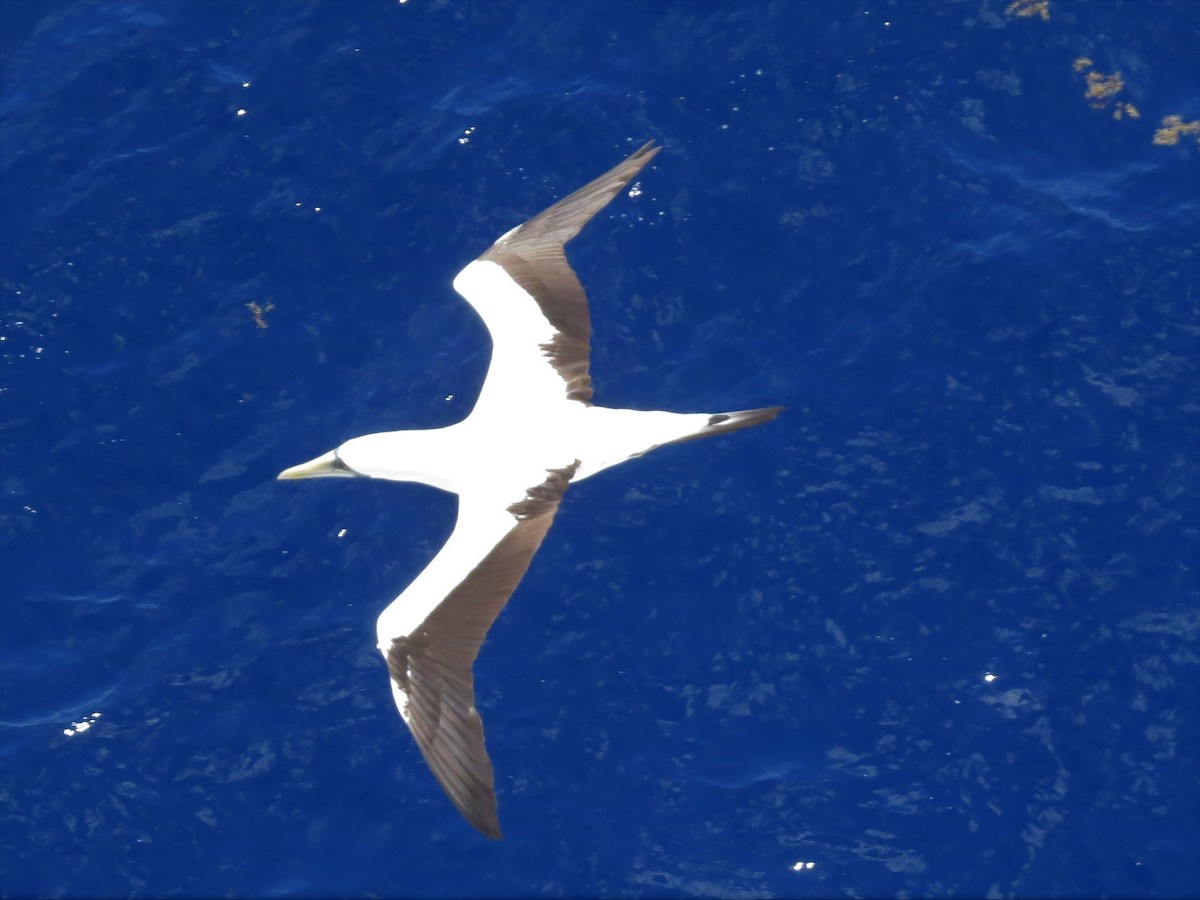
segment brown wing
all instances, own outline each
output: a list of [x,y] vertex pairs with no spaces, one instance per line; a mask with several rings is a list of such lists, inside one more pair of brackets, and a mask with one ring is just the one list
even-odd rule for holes
[[502,237],[478,259],[497,263],[533,298],[556,332],[551,341],[543,350],[567,385],[567,398],[587,402],[593,396],[588,367],[590,323],[586,294],[565,256],[564,247],[598,211],[608,204],[616,195],[660,150],[651,140],[615,167]]
[[472,666],[487,632],[518,584],[553,521],[561,498],[579,463],[562,469],[550,470],[544,483],[527,491],[525,499],[507,508],[516,524],[411,634],[393,639],[385,658],[396,689],[403,695],[401,711],[436,779],[468,822],[489,838],[500,839],[492,766],[485,747],[482,722],[474,703]]

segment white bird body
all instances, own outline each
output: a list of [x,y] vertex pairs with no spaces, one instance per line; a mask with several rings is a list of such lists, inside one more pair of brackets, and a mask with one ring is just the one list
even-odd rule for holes
[[482,317],[493,341],[491,365],[469,418],[446,428],[384,432],[351,439],[329,453],[280,473],[280,479],[338,476],[421,482],[459,495],[459,510],[453,533],[433,560],[377,618],[377,644],[387,663],[396,705],[443,789],[471,824],[489,837],[500,838],[492,771],[474,698],[472,666],[486,632],[511,595],[550,526],[568,485],[664,444],[735,430],[774,418],[779,407],[713,414],[613,409],[592,405],[588,362],[589,320],[585,293],[566,260],[562,246],[659,151],[649,143],[612,170],[499,239],[485,254],[462,269],[452,284]]

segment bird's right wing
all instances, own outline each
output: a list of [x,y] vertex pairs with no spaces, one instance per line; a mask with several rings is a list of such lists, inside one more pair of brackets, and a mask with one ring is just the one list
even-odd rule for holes
[[498,239],[483,255],[463,269],[454,280],[454,286],[484,320],[493,341],[492,360],[476,409],[486,409],[493,396],[510,403],[510,398],[535,393],[589,403],[592,393],[589,369],[590,319],[586,294],[565,256],[564,246],[660,151],[650,141],[612,169]]

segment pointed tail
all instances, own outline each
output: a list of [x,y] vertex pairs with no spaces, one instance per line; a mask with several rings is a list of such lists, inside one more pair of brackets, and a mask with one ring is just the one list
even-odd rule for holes
[[707,424],[696,432],[674,440],[668,443],[679,443],[696,439],[730,432],[763,423],[776,417],[785,408],[780,405],[755,409],[717,413],[709,416]]

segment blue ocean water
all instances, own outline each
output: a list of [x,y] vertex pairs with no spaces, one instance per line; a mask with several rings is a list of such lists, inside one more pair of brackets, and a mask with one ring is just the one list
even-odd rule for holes
[[[1200,4],[982,0],[941,3],[468,2],[461,0],[295,3],[158,0],[3,0],[0,30],[0,444],[3,448],[3,621],[0,646],[0,896],[1194,896],[1200,893],[1200,362],[1200,145]],[[487,333],[448,286],[453,273],[506,230],[654,138],[665,151],[570,247],[592,302],[596,398],[607,405],[721,411],[782,402],[787,414],[763,428],[662,450],[573,488],[532,569],[486,642],[475,672],[507,839],[481,839],[445,800],[396,714],[374,639],[374,618],[438,549],[452,525],[454,499],[424,487],[340,481],[276,484],[275,473],[361,432],[445,425],[468,413],[488,362]]]

